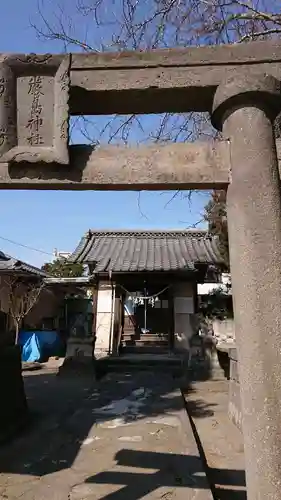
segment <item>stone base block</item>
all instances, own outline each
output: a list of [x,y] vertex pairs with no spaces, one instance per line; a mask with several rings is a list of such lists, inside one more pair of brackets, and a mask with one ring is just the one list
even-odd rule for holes
[[77,338],[69,338],[67,343],[66,358],[72,357],[83,358],[88,357],[92,359],[93,357],[93,342],[92,338],[85,338],[81,339]]
[[72,371],[76,373],[92,373],[93,376],[95,372],[93,354],[93,343],[92,338],[83,339],[75,338],[69,338],[68,340],[66,354],[65,359],[62,366],[60,367],[59,374]]
[[94,351],[94,357],[96,360],[105,359],[103,358],[108,358],[109,354],[107,349],[97,349],[97,347]]

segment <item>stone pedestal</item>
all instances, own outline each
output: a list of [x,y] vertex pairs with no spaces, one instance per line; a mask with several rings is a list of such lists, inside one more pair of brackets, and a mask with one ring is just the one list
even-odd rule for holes
[[223,129],[224,138],[229,140],[231,168],[227,200],[231,270],[233,293],[236,341],[239,355],[239,370],[245,451],[248,500],[280,500],[281,480],[281,333],[281,193],[273,125],[273,120],[281,108],[280,89],[280,82],[267,75],[256,76],[246,75],[221,85],[217,90],[214,100],[213,124],[219,129]]
[[85,338],[71,337],[68,340],[66,354],[64,362],[60,370],[60,374],[66,371],[64,370],[87,371],[94,371],[93,348],[93,341],[92,337]]

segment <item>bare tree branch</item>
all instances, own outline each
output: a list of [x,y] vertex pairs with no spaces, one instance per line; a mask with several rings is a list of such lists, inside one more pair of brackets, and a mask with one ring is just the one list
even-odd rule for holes
[[42,291],[44,287],[44,281],[28,282],[24,281],[19,277],[15,276],[5,280],[5,283],[9,290],[8,294],[9,300],[9,313],[13,320],[15,326],[16,332],[15,342],[17,345],[18,341],[19,331],[23,320],[31,310],[37,302]]
[[249,40],[255,40],[255,39],[263,37],[274,34],[281,34],[281,26],[280,28],[270,29],[265,30],[251,33],[251,36],[250,34],[246,35],[240,38],[239,43],[242,43]]
[[141,191],[139,191],[138,194],[138,208],[141,215],[141,217],[145,218],[147,221],[148,219],[147,215],[143,212],[141,205]]

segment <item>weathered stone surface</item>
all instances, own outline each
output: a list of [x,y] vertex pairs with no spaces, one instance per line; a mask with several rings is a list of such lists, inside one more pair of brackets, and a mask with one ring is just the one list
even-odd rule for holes
[[10,184],[13,188],[46,189],[102,189],[106,190],[129,189],[148,189],[152,190],[175,189],[201,189],[222,188],[227,187],[229,167],[229,146],[227,142],[197,142],[193,143],[185,143],[143,146],[134,148],[117,146],[102,147],[96,149],[90,146],[70,146],[70,165],[66,168],[60,168],[54,163],[46,165],[38,163],[0,164],[0,187],[8,188]]
[[137,51],[107,52],[103,53],[99,52],[80,54],[76,53],[72,55],[72,62],[71,66],[72,70],[92,69],[103,68],[146,67],[187,66],[229,65],[230,60],[232,64],[246,64],[261,63],[269,61],[281,62],[280,52],[281,46],[281,42],[277,40],[271,43],[259,41],[247,44],[206,46],[198,47],[159,49],[147,51]]
[[93,357],[93,338],[81,338],[73,336],[68,338],[67,344],[67,348],[64,361],[58,373],[62,373],[66,371],[73,371],[79,373],[90,372],[94,378],[95,374],[95,369]]
[[[63,169],[56,163],[30,163],[26,162],[16,163],[0,163],[0,189],[44,189],[85,190],[89,189],[104,190],[124,190],[203,189],[221,189],[226,188],[229,182],[229,174],[231,170],[229,142],[206,143],[202,142],[144,146],[137,148],[122,147],[116,146],[102,147],[95,150],[92,146],[69,146],[70,165]],[[281,140],[277,140],[277,150],[279,161],[279,172],[281,172]]]
[[68,164],[68,105],[70,56],[17,56],[1,57],[0,70],[0,162],[54,162]]
[[[233,288],[236,341],[239,354],[239,373],[245,447],[247,486],[247,499],[252,500],[265,499],[280,500],[281,468],[281,409],[280,405],[281,395],[280,373],[281,359],[281,338],[280,334],[281,314],[281,196],[277,157],[272,124],[273,114],[273,107],[268,105],[272,98],[272,94],[276,93],[275,106],[275,114],[279,112],[281,105],[280,95],[274,89],[278,88],[280,82],[274,82],[265,75],[261,75],[259,82],[261,92],[255,92],[255,101],[252,90],[256,83],[248,78],[239,82],[238,88],[241,95],[239,99],[233,96],[233,83],[226,84],[227,88],[218,90],[218,96],[215,102],[222,106],[221,95],[226,95],[225,111],[222,115],[224,136],[230,139],[232,170],[231,181],[228,188],[227,201],[232,282]],[[269,84],[268,95],[266,88]]]
[[265,42],[255,42],[247,44],[243,44],[176,49],[166,49],[143,52],[132,52],[77,54],[73,55],[71,67],[71,97],[70,101],[71,113],[77,115],[85,114],[138,113],[155,113],[168,112],[207,111],[211,110],[213,98],[216,88],[224,78],[237,77],[242,73],[246,75],[250,73],[257,76],[262,72],[272,75],[281,80],[281,69],[280,42],[271,43]]
[[[166,112],[211,111],[213,98],[217,87],[225,77],[237,77],[240,73],[257,75],[262,72],[272,75],[281,80],[280,42],[273,43],[265,42],[254,42],[249,44],[200,47],[195,48],[158,50],[145,52],[118,52],[103,54],[98,53],[84,54],[73,54],[71,64],[70,113],[76,115],[90,114],[133,113],[155,113]],[[50,58],[62,59],[62,56],[22,56],[16,56],[31,64],[50,64]],[[7,56],[1,55],[0,60],[6,60]]]
[[270,75],[266,74],[261,74],[257,79],[250,73],[248,74],[242,74],[235,78],[229,79],[225,79],[218,88],[215,95],[213,105],[212,122],[215,128],[222,130],[223,123],[233,109],[253,106],[258,102],[260,107],[265,108],[268,114],[274,118],[278,113],[278,99],[281,103],[281,82]]

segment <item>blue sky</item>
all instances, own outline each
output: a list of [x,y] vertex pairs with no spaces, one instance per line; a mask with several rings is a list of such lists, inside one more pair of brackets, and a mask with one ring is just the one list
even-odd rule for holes
[[[18,258],[39,266],[50,259],[54,248],[64,251],[73,251],[82,235],[89,228],[109,229],[166,228],[185,228],[193,225],[202,218],[202,211],[207,199],[207,193],[194,193],[190,202],[181,194],[169,202],[174,192],[143,192],[139,195],[135,192],[100,192],[90,191],[86,192],[42,191],[2,191],[0,193],[0,208],[2,216],[0,222],[0,249]],[[1,4],[0,30],[0,52],[60,52],[64,49],[58,42],[39,40],[31,22],[37,22],[37,0],[10,0]],[[10,243],[5,240],[10,240],[47,252],[45,254]],[[51,17],[54,11],[50,2],[46,2],[44,12]],[[148,118],[144,123],[149,129],[155,121]],[[95,127],[104,125],[106,119],[99,119]],[[71,17],[72,0],[68,0],[68,12]],[[81,137],[77,131],[74,142],[81,142]]]

